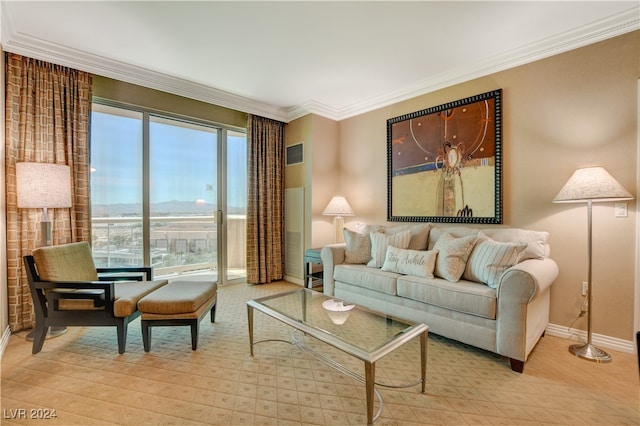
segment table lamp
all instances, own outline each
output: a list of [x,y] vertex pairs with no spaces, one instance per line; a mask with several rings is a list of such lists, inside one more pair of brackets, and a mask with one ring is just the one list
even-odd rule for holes
[[344,241],[343,236],[344,221],[343,216],[354,216],[354,213],[346,199],[341,196],[334,196],[325,209],[322,214],[325,215],[333,215],[334,217],[333,221],[334,243],[340,242]]
[[609,354],[593,345],[591,325],[592,319],[592,202],[606,202],[630,200],[634,197],[602,167],[588,167],[577,169],[553,200],[554,203],[587,203],[588,217],[588,236],[587,240],[588,262],[587,287],[587,343],[571,345],[568,351],[581,358],[596,362],[610,362],[611,358]]

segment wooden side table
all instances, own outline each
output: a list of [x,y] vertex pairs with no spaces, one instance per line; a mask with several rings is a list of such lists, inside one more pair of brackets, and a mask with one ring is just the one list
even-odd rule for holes
[[313,288],[313,283],[319,281],[322,286],[323,271],[322,269],[314,271],[314,266],[322,265],[322,261],[320,253],[321,252],[321,248],[306,249],[304,256],[305,278],[305,288]]

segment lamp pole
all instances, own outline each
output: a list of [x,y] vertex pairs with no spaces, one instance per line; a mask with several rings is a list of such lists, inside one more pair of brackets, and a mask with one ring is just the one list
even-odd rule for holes
[[588,255],[587,296],[587,343],[570,345],[569,351],[578,357],[597,362],[604,363],[611,362],[611,356],[607,353],[592,344],[592,315],[591,315],[593,295],[592,294],[593,287],[592,278],[592,199],[587,199],[588,225],[587,243]]

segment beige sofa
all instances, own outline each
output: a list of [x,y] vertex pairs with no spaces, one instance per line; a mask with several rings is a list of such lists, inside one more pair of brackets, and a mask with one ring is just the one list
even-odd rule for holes
[[549,256],[548,233],[512,228],[497,228],[483,229],[466,226],[448,226],[429,224],[406,224],[382,226],[363,226],[355,231],[345,230],[345,243],[326,246],[320,251],[324,267],[323,290],[325,294],[370,308],[393,316],[427,324],[430,332],[509,357],[513,371],[522,372],[527,358],[548,325],[551,285],[559,273],[557,265]]

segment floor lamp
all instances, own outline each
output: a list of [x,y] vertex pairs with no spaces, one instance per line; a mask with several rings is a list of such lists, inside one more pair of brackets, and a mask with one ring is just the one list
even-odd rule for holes
[[344,241],[343,236],[344,221],[343,216],[353,216],[354,213],[346,199],[341,196],[334,196],[325,209],[322,214],[325,215],[333,215],[334,217],[333,221],[334,243],[340,242]]
[[[16,179],[17,207],[22,209],[33,208],[43,208],[41,224],[41,247],[51,245],[52,241],[51,226],[48,215],[48,208],[71,208],[70,166],[46,163],[23,162],[16,164]],[[50,327],[47,334],[47,338],[56,337],[67,331],[66,327]],[[27,340],[33,340],[33,332],[27,335]]]
[[611,361],[610,355],[592,344],[592,285],[592,203],[630,200],[634,197],[621,185],[602,167],[589,167],[576,170],[554,199],[553,203],[587,203],[588,217],[588,260],[587,291],[587,343],[571,345],[568,350],[578,357],[592,361],[605,363]]

